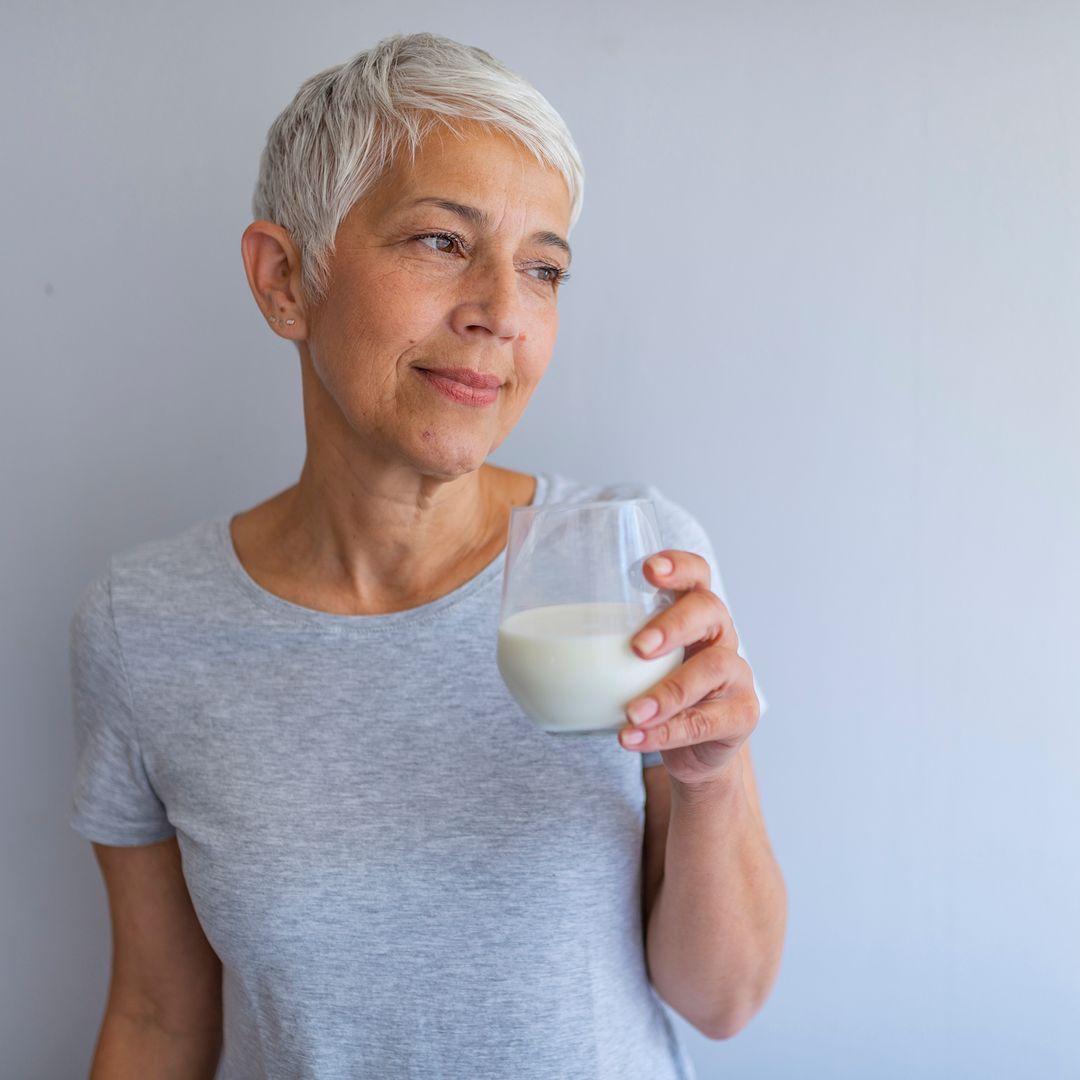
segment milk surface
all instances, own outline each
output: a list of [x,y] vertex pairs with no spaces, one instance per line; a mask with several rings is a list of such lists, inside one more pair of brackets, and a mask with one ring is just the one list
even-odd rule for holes
[[617,731],[626,725],[625,706],[681,664],[683,657],[682,647],[658,659],[642,660],[631,650],[630,639],[650,618],[642,605],[618,603],[586,603],[548,606],[521,611],[504,620],[498,634],[497,663],[503,679],[526,714],[542,729],[553,732],[586,732]]

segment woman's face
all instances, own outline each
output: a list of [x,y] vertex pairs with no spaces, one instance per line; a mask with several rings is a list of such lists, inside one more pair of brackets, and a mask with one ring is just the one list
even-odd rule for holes
[[[306,351],[318,381],[329,426],[389,463],[407,464],[426,474],[450,478],[477,469],[514,426],[546,368],[556,338],[558,279],[568,266],[569,191],[560,173],[540,166],[530,153],[503,136],[463,126],[463,139],[439,129],[422,143],[412,163],[406,157],[347,215],[338,232],[326,299],[307,315]],[[454,368],[489,376],[492,389],[470,389],[454,378],[430,374]]]

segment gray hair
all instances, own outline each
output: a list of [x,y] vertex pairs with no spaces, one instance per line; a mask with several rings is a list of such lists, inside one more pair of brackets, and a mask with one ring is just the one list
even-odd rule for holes
[[424,137],[439,124],[454,130],[454,120],[474,121],[513,138],[545,166],[558,170],[566,181],[571,199],[570,227],[577,221],[582,204],[584,173],[578,152],[563,119],[534,87],[484,51],[429,33],[390,36],[348,61],[308,78],[268,131],[252,203],[253,215],[286,228],[301,252],[304,292],[317,304],[326,294],[336,232],[345,216],[391,166],[400,150],[407,147],[411,160]]

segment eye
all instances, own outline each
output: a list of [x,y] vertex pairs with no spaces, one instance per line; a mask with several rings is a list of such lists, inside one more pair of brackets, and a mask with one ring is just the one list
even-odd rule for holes
[[413,238],[436,252],[447,254],[452,254],[458,251],[463,252],[465,248],[465,243],[463,238],[457,234],[448,232],[433,232],[419,235]]
[[568,271],[560,267],[552,265],[541,265],[529,268],[529,273],[536,271],[539,275],[537,279],[542,282],[556,285],[560,285],[568,279],[570,275]]

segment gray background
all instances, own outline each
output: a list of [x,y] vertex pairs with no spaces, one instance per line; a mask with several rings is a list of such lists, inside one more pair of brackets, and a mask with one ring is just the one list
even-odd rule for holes
[[766,813],[791,892],[790,932],[783,973],[766,1008],[737,1039],[712,1044],[683,1025],[703,1078],[1061,1078],[1077,1076],[1078,936],[1080,497],[1078,269],[1080,157],[1080,6],[1072,3],[603,3],[389,2],[109,3],[8,5],[0,77],[4,94],[0,564],[2,717],[0,769],[0,1075],[54,1080],[84,1071],[104,1005],[110,944],[105,897],[89,846],[64,825],[73,758],[65,635],[78,594],[112,551],[257,502],[296,479],[303,451],[297,360],[258,317],[238,253],[264,130],[305,77],[395,32],[431,29],[486,48],[534,81],[564,115],[583,151],[589,180],[554,363],[522,423],[495,458],[514,467],[653,481],[700,516],[712,533],[733,607],[772,709],[754,739]]

